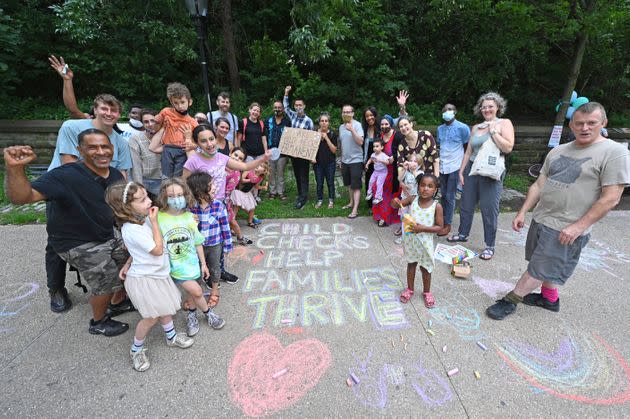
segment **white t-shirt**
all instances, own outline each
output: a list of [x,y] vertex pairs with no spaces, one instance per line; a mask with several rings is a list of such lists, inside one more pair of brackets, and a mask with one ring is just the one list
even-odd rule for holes
[[160,278],[169,277],[170,269],[168,254],[165,248],[162,255],[156,256],[149,253],[156,245],[154,240],[150,221],[147,217],[145,223],[141,225],[130,223],[124,223],[121,229],[123,240],[132,258],[131,268],[128,271],[128,275],[135,276],[146,276]]

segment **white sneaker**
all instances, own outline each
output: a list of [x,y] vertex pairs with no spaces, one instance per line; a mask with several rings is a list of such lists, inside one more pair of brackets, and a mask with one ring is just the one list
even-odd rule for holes
[[167,346],[173,347],[174,346],[184,349],[188,348],[193,345],[194,341],[193,339],[183,334],[176,334],[176,336],[171,340],[167,339]]
[[196,335],[199,331],[199,323],[195,312],[188,311],[187,322],[187,336],[191,337]]
[[370,191],[366,196],[365,199],[365,200],[369,200],[372,199],[373,195]]
[[140,351],[136,352],[130,351],[130,354],[134,370],[139,372],[143,372],[147,370],[150,366],[149,360],[146,354],[146,348],[143,347]]
[[373,206],[374,205],[376,205],[380,203],[381,201],[382,203],[382,199],[376,198],[372,201]]

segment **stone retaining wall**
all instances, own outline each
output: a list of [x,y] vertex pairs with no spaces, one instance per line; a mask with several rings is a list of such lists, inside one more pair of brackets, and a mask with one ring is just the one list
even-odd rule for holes
[[[47,164],[51,161],[55,146],[57,133],[63,121],[31,120],[26,121],[18,120],[0,120],[0,148],[17,144],[24,144],[31,145],[35,150],[38,156],[36,164]],[[543,154],[547,151],[547,144],[551,131],[551,127],[533,126],[520,126],[515,126],[516,134],[516,142],[514,150],[510,157],[510,171],[515,172],[526,172],[529,165],[538,162]],[[624,128],[610,128],[609,132],[610,138],[620,142],[630,142],[630,129]],[[421,128],[435,133],[437,126],[422,126]],[[568,137],[569,130],[565,128],[563,138]],[[4,161],[0,161],[1,166]]]

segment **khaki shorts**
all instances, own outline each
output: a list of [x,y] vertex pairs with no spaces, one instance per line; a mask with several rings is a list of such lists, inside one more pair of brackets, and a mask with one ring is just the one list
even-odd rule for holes
[[65,252],[58,253],[61,258],[69,264],[77,268],[78,272],[89,286],[93,295],[103,295],[110,294],[122,288],[122,283],[118,276],[120,270],[128,258],[129,254],[124,247],[122,240],[116,238],[105,242],[89,242],[71,249]]
[[564,285],[566,281],[572,274],[579,261],[581,251],[588,243],[590,235],[579,236],[571,245],[562,245],[559,241],[559,236],[560,232],[538,223],[532,220],[528,233],[525,247],[526,259],[529,263],[527,269],[528,273],[535,278],[542,281],[547,281],[555,284]]

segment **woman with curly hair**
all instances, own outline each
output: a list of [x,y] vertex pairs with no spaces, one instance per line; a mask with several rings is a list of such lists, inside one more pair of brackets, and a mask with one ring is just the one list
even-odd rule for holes
[[495,250],[496,231],[498,226],[499,204],[503,184],[502,180],[496,180],[489,177],[476,175],[470,176],[471,167],[482,145],[487,141],[493,141],[503,154],[511,153],[514,145],[514,128],[512,122],[508,119],[499,119],[506,112],[507,102],[503,97],[494,92],[489,92],[480,96],[473,110],[476,116],[482,116],[484,121],[473,126],[470,139],[459,172],[459,181],[463,186],[463,190],[460,207],[460,221],[458,234],[448,237],[447,242],[466,242],[472,225],[475,207],[479,203],[483,222],[485,247],[479,257],[483,260],[489,260],[493,257]]

